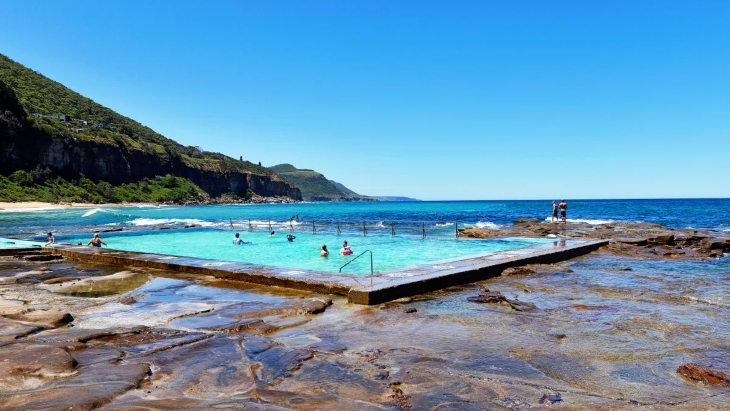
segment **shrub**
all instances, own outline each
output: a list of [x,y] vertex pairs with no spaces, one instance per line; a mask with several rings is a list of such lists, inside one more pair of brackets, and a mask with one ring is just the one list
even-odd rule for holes
[[26,171],[22,170],[18,170],[11,174],[10,179],[17,184],[27,187],[33,185],[33,178],[31,174]]

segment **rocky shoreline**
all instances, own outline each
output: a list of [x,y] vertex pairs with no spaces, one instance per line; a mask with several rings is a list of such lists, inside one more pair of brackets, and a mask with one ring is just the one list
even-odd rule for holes
[[[657,291],[592,288],[590,294],[565,289],[580,276],[598,269],[605,275],[628,276],[642,270],[641,261],[708,261],[728,251],[729,240],[721,232],[669,229],[651,224],[558,225],[522,219],[500,230],[464,230],[461,235],[473,237],[516,235],[570,237],[614,238],[609,246],[572,264],[528,266],[504,270],[502,277],[371,307],[349,305],[344,298],[154,270],[85,264],[69,260],[39,261],[11,256],[0,257],[0,408],[9,410],[62,409],[155,410],[159,409],[346,410],[514,410],[553,406],[563,409],[634,409],[638,406],[687,410],[720,409],[730,403],[730,393],[726,388],[730,362],[707,360],[723,354],[706,342],[708,354],[690,345],[685,350],[691,354],[674,358],[684,339],[673,340],[686,329],[661,319],[651,324],[639,306],[626,311],[622,318],[611,318],[636,301],[651,307],[664,301]],[[622,377],[632,364],[648,369],[623,386]],[[658,344],[655,354],[636,354],[627,347],[637,344]],[[668,372],[653,364],[652,357],[672,359]],[[672,306],[697,311],[693,301],[672,300]],[[594,340],[601,341],[607,353],[596,357]],[[588,300],[598,292],[609,302]],[[601,370],[608,364],[616,370],[605,375]],[[662,332],[659,340],[646,332]],[[726,306],[712,306],[721,315]]]
[[513,225],[492,229],[475,228],[459,229],[460,237],[473,238],[521,237],[541,237],[554,238],[557,242],[562,238],[583,238],[610,239],[611,243],[603,251],[629,256],[648,258],[666,258],[691,260],[721,257],[730,252],[730,233],[722,231],[686,229],[672,229],[657,224],[645,223],[619,222],[608,224],[570,223],[551,223],[536,219],[520,219],[514,221]]

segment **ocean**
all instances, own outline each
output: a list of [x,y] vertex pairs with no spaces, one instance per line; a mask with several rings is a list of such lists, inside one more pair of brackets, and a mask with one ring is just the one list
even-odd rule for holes
[[[107,206],[96,208],[72,208],[53,210],[30,211],[26,210],[0,211],[0,236],[19,238],[39,237],[50,231],[60,234],[75,234],[107,229],[142,230],[164,226],[194,225],[204,227],[229,227],[232,222],[237,226],[247,226],[249,222],[265,227],[270,221],[274,228],[287,226],[291,222],[305,224],[347,223],[388,226],[392,222],[406,222],[415,227],[422,224],[431,228],[452,226],[457,222],[460,227],[471,226],[491,228],[511,224],[517,218],[548,219],[552,209],[552,200],[538,201],[434,201],[412,202],[355,202],[178,206]],[[568,200],[568,222],[610,223],[619,221],[657,223],[672,228],[688,228],[730,231],[730,199]]]

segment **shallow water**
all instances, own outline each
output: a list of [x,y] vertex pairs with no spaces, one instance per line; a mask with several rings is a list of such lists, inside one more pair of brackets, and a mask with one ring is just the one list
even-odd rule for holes
[[[551,241],[546,239],[511,238],[482,240],[468,239],[423,238],[412,236],[395,236],[387,235],[351,236],[332,234],[319,234],[297,233],[294,241],[288,241],[285,232],[279,232],[273,236],[259,232],[240,232],[240,238],[251,244],[233,245],[234,232],[215,229],[192,230],[165,230],[141,233],[111,233],[103,238],[110,248],[119,250],[143,252],[241,262],[294,269],[304,269],[337,273],[341,267],[368,249],[372,252],[374,272],[403,268],[419,264],[472,256],[491,254],[500,251],[511,250]],[[370,255],[366,255],[345,267],[342,272],[352,274],[370,274]],[[354,251],[353,255],[339,255],[342,242],[347,240]],[[320,256],[320,247],[327,243],[331,256],[324,258]],[[66,237],[66,241],[76,242],[82,238]]]

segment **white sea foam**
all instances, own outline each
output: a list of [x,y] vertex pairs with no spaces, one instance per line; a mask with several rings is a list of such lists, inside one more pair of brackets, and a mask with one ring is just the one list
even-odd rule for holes
[[435,227],[439,228],[443,228],[453,226],[454,224],[455,223],[451,223],[447,222],[448,223],[437,223],[436,222]]
[[33,212],[45,212],[49,210],[58,210],[58,208],[54,207],[34,207],[30,208],[24,208],[4,209],[0,209],[0,213],[12,213]]
[[499,225],[496,224],[488,221],[483,222],[481,221],[480,221],[476,223],[476,227],[484,229],[484,228],[489,229],[499,229]]
[[[567,218],[565,222],[576,223],[586,223],[592,225],[598,225],[614,223],[614,220],[603,220],[593,219],[595,220],[587,219],[571,219]],[[548,217],[544,220],[550,222],[552,218]],[[558,220],[560,220],[560,217],[558,217]]]
[[88,211],[81,216],[83,217],[87,217],[96,214],[97,212],[101,212],[104,211],[100,208],[95,208],[93,209]]
[[128,222],[129,224],[137,226],[173,225],[176,224],[195,225],[203,227],[218,227],[227,226],[229,223],[217,222],[213,222],[196,219],[181,219],[175,218],[165,219],[143,218],[138,218]]

